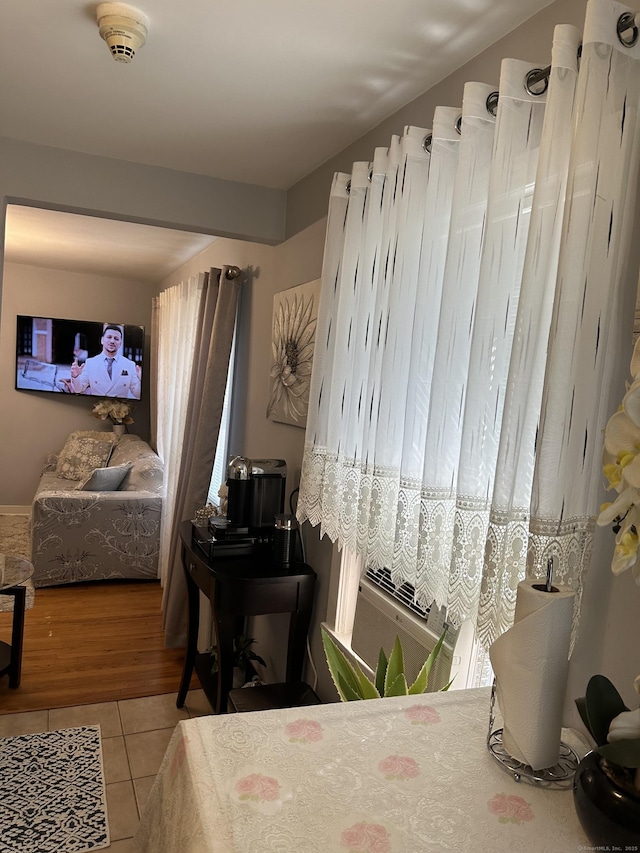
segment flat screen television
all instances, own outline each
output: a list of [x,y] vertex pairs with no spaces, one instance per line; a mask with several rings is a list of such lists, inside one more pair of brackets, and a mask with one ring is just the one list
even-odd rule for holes
[[145,331],[143,326],[18,315],[17,319],[16,388],[22,390],[140,400]]

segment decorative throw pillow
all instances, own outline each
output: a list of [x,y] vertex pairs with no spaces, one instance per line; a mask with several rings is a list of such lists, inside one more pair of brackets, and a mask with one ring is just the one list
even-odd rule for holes
[[96,468],[106,466],[113,449],[113,439],[110,433],[105,433],[104,438],[93,438],[81,433],[72,433],[67,440],[64,447],[59,455],[56,467],[56,473],[58,477],[73,480],[83,480]]
[[73,437],[94,439],[100,441],[109,441],[114,444],[118,444],[119,436],[110,430],[76,430],[69,434],[69,438],[73,438]]
[[118,490],[131,467],[130,463],[120,465],[95,469],[91,475],[79,485],[79,490],[92,491],[113,491]]

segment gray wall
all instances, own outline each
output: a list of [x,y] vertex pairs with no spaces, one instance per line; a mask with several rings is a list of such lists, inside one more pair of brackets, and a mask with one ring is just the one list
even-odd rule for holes
[[83,213],[173,227],[183,230],[230,236],[270,243],[280,242],[283,236],[285,195],[281,191],[156,167],[137,164],[45,146],[0,138],[0,199]]
[[[150,332],[151,312],[151,298],[157,291],[157,286],[139,282],[8,263],[4,267],[0,329],[0,396],[4,416],[0,420],[0,469],[4,473],[0,483],[0,506],[30,506],[39,478],[46,453],[60,450],[69,432],[79,429],[107,429],[109,424],[93,417],[91,411],[95,399],[29,391],[15,389],[16,318],[18,314],[48,316],[101,322],[108,318],[128,324],[145,326],[147,338]],[[147,439],[149,432],[149,369],[143,373],[143,399],[135,404],[134,423],[129,429]],[[147,345],[145,364],[149,365]]]
[[405,125],[430,128],[435,106],[461,106],[465,82],[483,82],[498,85],[501,59],[506,58],[517,58],[538,63],[544,68],[550,63],[551,47],[554,25],[571,23],[581,29],[584,22],[586,0],[557,0],[438,84],[391,116],[368,133],[330,159],[322,166],[290,188],[287,193],[286,236],[291,236],[326,214],[329,193],[333,174],[337,171],[350,172],[353,161],[371,161],[375,146],[387,147],[392,134],[401,134]]

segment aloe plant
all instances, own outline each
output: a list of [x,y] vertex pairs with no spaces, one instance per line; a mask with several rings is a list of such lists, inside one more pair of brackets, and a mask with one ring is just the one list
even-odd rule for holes
[[[370,680],[358,665],[351,664],[331,635],[322,627],[322,640],[329,671],[342,702],[349,701],[407,695],[423,694],[427,689],[429,675],[441,649],[446,635],[446,628],[412,684],[408,685],[405,674],[403,653],[400,639],[398,635],[388,659],[382,647],[380,650],[374,680]],[[449,690],[450,682],[441,690]]]

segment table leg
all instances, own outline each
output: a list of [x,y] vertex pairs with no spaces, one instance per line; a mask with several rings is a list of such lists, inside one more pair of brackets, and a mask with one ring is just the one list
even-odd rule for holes
[[218,614],[214,612],[214,624],[216,639],[218,665],[215,714],[222,714],[227,712],[228,695],[233,686],[234,652],[234,641],[238,628],[238,618],[232,614]]
[[191,577],[184,548],[181,555],[186,578],[188,602],[188,624],[187,645],[181,681],[176,702],[177,708],[183,708],[190,685],[194,667],[197,650],[197,639],[199,627],[199,593],[198,588]]
[[293,612],[290,617],[289,634],[287,654],[286,677],[286,682],[297,682],[302,681],[302,674],[306,649],[306,644],[311,616],[311,608],[306,608]]
[[25,610],[26,602],[26,587],[20,586],[11,591],[14,596],[11,649],[11,659],[9,673],[9,688],[15,688],[19,687],[21,676],[21,671],[24,631]]

